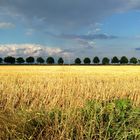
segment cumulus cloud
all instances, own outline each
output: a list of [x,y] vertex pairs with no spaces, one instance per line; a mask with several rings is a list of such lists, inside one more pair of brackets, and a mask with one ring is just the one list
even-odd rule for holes
[[139,0],[87,0],[82,0],[84,1],[78,0],[27,0],[1,0],[0,3],[0,9],[7,9],[7,13],[11,13],[11,16],[17,15],[24,18],[25,19],[33,26],[39,26],[39,28],[47,29],[45,30],[53,31],[55,30],[63,32],[64,31],[74,31],[82,28],[86,28],[86,27],[99,21],[105,17],[113,14],[114,13],[126,11],[130,9],[138,9],[140,8],[140,4]]
[[8,56],[13,56],[17,57],[20,56],[24,57],[31,56],[36,56],[34,57],[40,56],[44,57],[49,56],[62,56],[67,57],[73,54],[69,52],[66,52],[68,51],[62,49],[58,47],[59,48],[55,48],[43,45],[37,44],[0,44],[0,55],[1,57]]
[[0,29],[5,29],[14,28],[16,26],[12,23],[8,22],[0,22]]

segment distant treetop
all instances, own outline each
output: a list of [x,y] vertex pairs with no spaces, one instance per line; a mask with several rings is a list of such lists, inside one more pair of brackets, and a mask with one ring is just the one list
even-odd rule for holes
[[75,60],[75,64],[81,64],[81,59],[80,58],[76,58]]
[[85,57],[83,61],[84,63],[85,64],[90,64],[91,62],[90,58],[86,57],[86,59]]
[[47,64],[54,64],[55,62],[53,57],[48,57],[46,60]]
[[14,64],[16,60],[15,57],[9,56],[8,56],[4,58],[4,61],[5,63]]
[[34,63],[35,61],[34,57],[31,56],[26,58],[26,62],[30,64]]

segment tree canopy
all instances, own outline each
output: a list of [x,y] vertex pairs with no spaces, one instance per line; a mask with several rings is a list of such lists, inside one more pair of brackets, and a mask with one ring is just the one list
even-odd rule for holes
[[98,64],[100,63],[100,61],[99,57],[95,56],[93,59],[93,63]]
[[9,56],[8,56],[4,58],[4,61],[5,63],[14,64],[16,60],[15,57]]
[[[0,57],[0,64],[16,64],[14,63],[18,64],[22,64],[26,62],[26,64],[32,64],[36,62],[36,64],[43,64],[41,63],[47,64],[45,63],[49,64],[53,64],[55,63],[55,59],[52,57],[48,57],[45,61],[42,57],[38,57],[37,56],[36,61],[34,57],[30,56],[24,59],[23,57],[18,57],[16,58],[12,56],[8,56],[3,58]],[[112,57],[112,59],[107,58],[109,57],[105,57],[101,60],[101,64],[106,65],[106,64],[110,64],[110,59],[112,64],[119,64],[117,63],[124,64],[129,64],[127,63],[134,64],[138,64],[136,63],[140,64],[140,60],[135,57],[132,57],[128,59],[126,56],[122,56],[120,59],[116,56]],[[91,59],[89,57],[85,57],[83,60],[83,63],[88,65],[91,64],[92,61],[94,65],[95,64],[99,64],[100,62],[100,60],[98,56],[95,56],[91,62]],[[57,61],[57,64],[64,64],[64,59],[61,57],[59,57]],[[80,64],[82,63],[81,59],[77,57],[78,58],[74,59],[74,64]]]
[[107,65],[105,64],[109,64],[109,60],[110,62],[109,58],[105,57],[102,59],[102,64]]
[[19,64],[23,64],[25,61],[22,57],[18,57],[16,60],[17,63]]
[[58,60],[58,64],[63,64],[64,62],[63,58],[61,56]]
[[35,61],[34,57],[31,56],[26,58],[26,62],[31,64],[32,63],[36,62]]
[[36,60],[37,63],[41,63],[40,64],[45,62],[45,61],[42,57],[38,57]]
[[120,63],[123,64],[127,64],[128,62],[128,58],[126,56],[122,56],[120,60]]
[[80,58],[76,58],[75,60],[75,64],[81,64],[81,59]]
[[85,57],[83,61],[84,63],[85,64],[90,64],[91,62],[90,58],[86,57],[86,59]]
[[3,58],[0,57],[0,63],[3,63]]
[[137,58],[133,57],[131,58],[130,59],[130,63],[135,64],[139,63],[138,62]]
[[120,63],[119,62],[119,60],[117,56],[114,56],[111,61],[111,63],[116,64]]
[[55,62],[53,57],[48,57],[46,60],[47,64],[54,64]]

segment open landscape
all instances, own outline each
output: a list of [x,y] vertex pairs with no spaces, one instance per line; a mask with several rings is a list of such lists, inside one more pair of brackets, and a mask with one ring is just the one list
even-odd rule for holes
[[0,140],[140,140],[140,0],[0,0]]
[[1,66],[0,69],[0,139],[3,140],[12,139],[16,140],[20,139],[24,140],[29,139],[50,139],[54,140],[65,139],[77,140],[92,139],[140,139],[140,83],[140,66]]

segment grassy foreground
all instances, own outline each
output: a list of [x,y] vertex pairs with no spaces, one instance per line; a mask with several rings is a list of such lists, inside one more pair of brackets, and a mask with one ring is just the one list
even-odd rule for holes
[[68,140],[66,139],[75,140],[90,140],[94,139],[97,140],[128,139],[132,140],[135,139],[140,139],[140,66],[73,66],[51,66],[53,67],[45,66],[1,66],[0,69],[0,140],[16,140],[20,139],[25,140],[36,140],[34,139],[43,140]]

